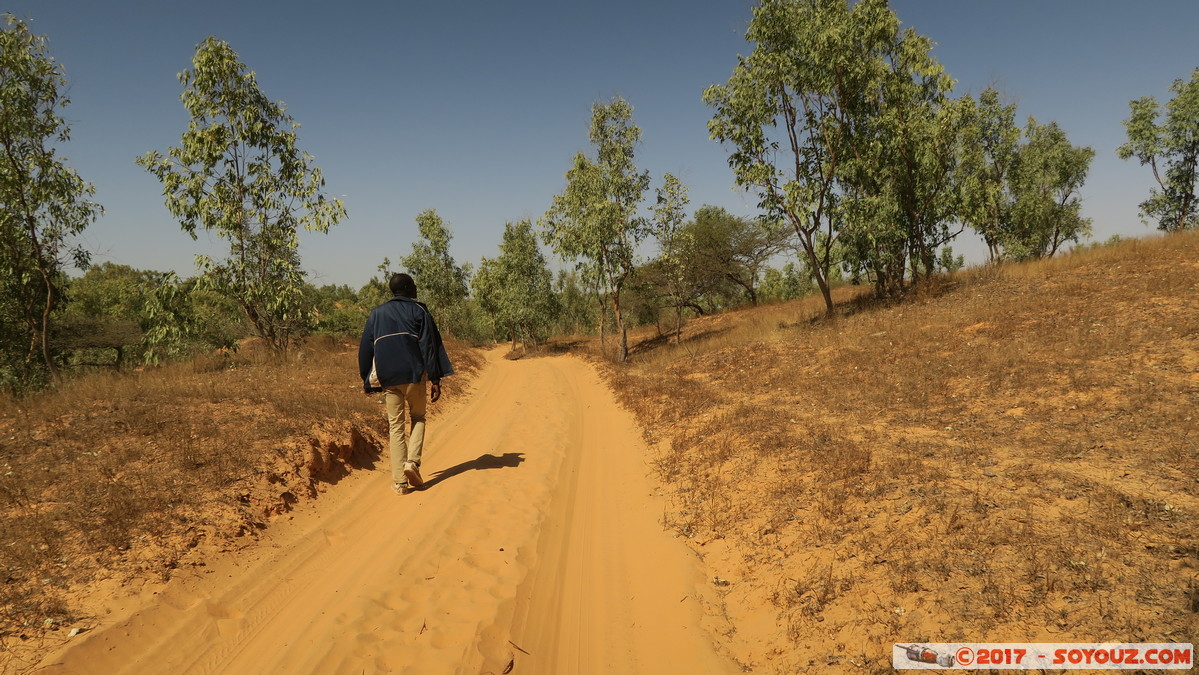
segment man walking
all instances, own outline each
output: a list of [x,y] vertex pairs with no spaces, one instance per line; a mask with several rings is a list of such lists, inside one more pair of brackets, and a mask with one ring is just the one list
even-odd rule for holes
[[[417,289],[411,276],[400,273],[390,277],[389,286],[394,297],[372,311],[366,323],[359,348],[359,367],[366,394],[383,391],[389,425],[393,488],[400,495],[423,485],[420,469],[425,429],[425,381],[429,383],[429,401],[437,402],[441,396],[440,379],[454,373],[435,321],[424,304],[416,301]],[[405,442],[404,416],[405,404],[411,419],[411,429]]]

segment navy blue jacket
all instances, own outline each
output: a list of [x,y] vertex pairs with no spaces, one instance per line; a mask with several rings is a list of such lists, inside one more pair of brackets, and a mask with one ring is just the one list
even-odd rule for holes
[[387,387],[419,382],[426,374],[430,382],[437,384],[441,378],[454,373],[435,321],[424,304],[403,296],[396,296],[372,311],[367,321],[360,344],[359,355],[360,372],[366,391],[377,391]]

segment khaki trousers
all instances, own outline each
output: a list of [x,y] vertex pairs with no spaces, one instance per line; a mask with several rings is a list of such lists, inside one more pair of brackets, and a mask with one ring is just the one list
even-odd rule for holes
[[[404,463],[410,461],[419,466],[421,462],[425,428],[426,402],[426,386],[423,382],[388,387],[383,391],[390,435],[390,454],[393,482],[407,482],[403,472]],[[404,417],[406,403],[411,421],[411,428],[405,441]]]

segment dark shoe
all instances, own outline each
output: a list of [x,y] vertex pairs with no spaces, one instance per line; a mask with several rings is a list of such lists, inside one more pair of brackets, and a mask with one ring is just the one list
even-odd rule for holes
[[424,482],[420,474],[419,468],[414,462],[406,462],[404,466],[403,472],[408,481],[409,485],[413,488],[418,488],[422,486]]

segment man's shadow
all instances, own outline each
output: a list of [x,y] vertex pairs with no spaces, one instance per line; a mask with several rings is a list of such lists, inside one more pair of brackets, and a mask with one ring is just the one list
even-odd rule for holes
[[489,454],[484,454],[476,458],[439,471],[428,478],[419,489],[424,490],[428,489],[447,479],[471,470],[478,470],[512,468],[519,466],[524,460],[524,454],[508,452],[500,456]]

